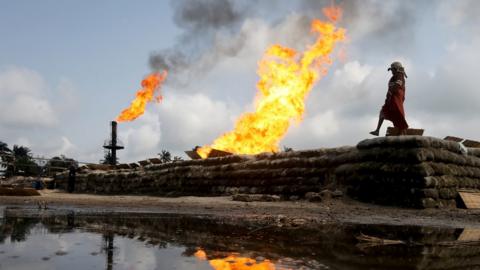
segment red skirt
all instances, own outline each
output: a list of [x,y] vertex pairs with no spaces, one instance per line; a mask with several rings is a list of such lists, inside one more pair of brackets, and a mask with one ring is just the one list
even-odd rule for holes
[[403,90],[397,90],[395,94],[386,99],[381,111],[384,118],[393,122],[394,127],[398,128],[402,130],[406,129],[409,127],[405,119],[405,114],[403,104],[405,95]]

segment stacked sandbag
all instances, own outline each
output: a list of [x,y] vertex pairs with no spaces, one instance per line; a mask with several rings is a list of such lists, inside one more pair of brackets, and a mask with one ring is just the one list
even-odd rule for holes
[[159,166],[145,168],[147,172],[146,177],[153,181],[154,189],[169,193],[205,195],[241,193],[253,193],[291,195],[303,195],[310,191],[318,191],[328,176],[329,167],[335,160],[331,157],[344,152],[344,150],[323,149],[319,150],[272,154],[263,154],[255,156],[231,156],[201,160],[194,160],[166,167],[159,171]]
[[[77,191],[110,194],[158,194],[181,195],[215,195],[241,193],[291,195],[302,196],[308,192],[319,192],[324,185],[335,181],[334,171],[337,166],[346,162],[353,162],[352,158],[358,157],[351,152],[356,152],[355,147],[341,147],[341,148],[295,151],[276,153],[266,153],[252,156],[246,155],[233,155],[202,160],[196,160],[178,161],[159,164],[139,162],[140,167],[133,169],[120,169],[104,171],[98,170],[89,170],[77,174]],[[66,183],[68,175],[64,174],[56,176],[57,181]]]
[[340,165],[336,171],[337,177],[348,189],[348,194],[365,201],[384,204],[423,208],[440,207],[455,207],[459,189],[471,189],[476,190],[480,189],[480,158],[474,150],[470,154],[458,143],[430,137],[412,136],[401,136],[397,137],[387,137],[365,140],[357,144],[358,154],[358,162]]
[[[111,188],[105,186],[103,179],[107,176],[112,176],[115,178],[121,178],[121,175],[127,173],[131,173],[139,170],[139,166],[135,167],[130,164],[122,164],[114,166],[109,165],[97,164],[89,164],[81,166],[76,169],[75,184],[75,190],[78,192],[91,192],[95,190],[102,190],[106,188]],[[57,188],[62,189],[67,189],[69,175],[69,171],[65,170],[64,172],[58,173],[54,176],[55,183]]]

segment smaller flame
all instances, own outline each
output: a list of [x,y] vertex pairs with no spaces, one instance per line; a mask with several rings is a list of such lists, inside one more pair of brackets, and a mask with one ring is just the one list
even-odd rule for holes
[[200,249],[201,250],[196,251],[194,254],[194,255],[197,259],[202,260],[202,261],[207,260],[207,256],[206,252]]
[[209,155],[212,150],[212,148],[208,146],[204,146],[204,147],[197,148],[196,151],[200,157],[203,157],[201,158],[206,159]]
[[[143,114],[147,103],[152,101],[161,102],[163,98],[160,93],[160,86],[165,80],[167,76],[167,71],[163,71],[162,73],[158,72],[153,73],[147,76],[141,83],[142,87],[136,94],[136,98],[132,101],[130,107],[122,111],[120,115],[116,119],[117,122],[132,121],[134,120]],[[158,92],[158,96],[154,96],[156,92]]]
[[335,23],[336,22],[340,21],[342,17],[343,11],[340,7],[336,6],[329,6],[331,7],[326,7],[322,9],[323,14],[331,21]]
[[228,255],[227,257],[208,260],[207,255],[205,251],[200,249],[195,252],[194,256],[198,259],[202,261],[208,261],[211,267],[215,270],[275,270],[276,268],[274,264],[268,260],[265,260],[261,262],[258,262],[254,259],[246,257],[240,257],[235,254]]

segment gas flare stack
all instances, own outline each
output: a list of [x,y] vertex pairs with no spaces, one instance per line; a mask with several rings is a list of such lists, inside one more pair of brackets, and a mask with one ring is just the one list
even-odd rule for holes
[[106,140],[104,143],[103,148],[110,152],[109,158],[107,159],[106,157],[106,162],[107,160],[110,165],[116,165],[117,161],[117,150],[121,150],[124,149],[122,142],[118,140],[117,135],[117,122],[112,120],[111,125],[111,138]]

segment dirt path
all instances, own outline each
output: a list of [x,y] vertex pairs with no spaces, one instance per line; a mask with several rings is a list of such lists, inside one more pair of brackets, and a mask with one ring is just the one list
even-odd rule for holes
[[288,201],[274,202],[242,202],[232,201],[230,197],[189,197],[167,198],[163,197],[122,195],[112,196],[85,194],[70,194],[58,191],[45,190],[41,192],[41,196],[30,197],[0,196],[0,205],[32,207],[37,207],[38,202],[45,202],[50,209],[74,209],[83,213],[96,212],[132,212],[155,213],[169,213],[207,215],[212,215],[218,218],[246,218],[265,223],[277,222],[282,221],[288,225],[299,226],[314,226],[318,224],[333,223],[337,224],[348,223],[377,224],[434,226],[449,227],[475,227],[480,228],[480,210],[450,209],[430,209],[422,210],[380,206],[362,203],[345,198],[341,199],[333,199],[319,203],[314,203],[302,201],[292,202]]

